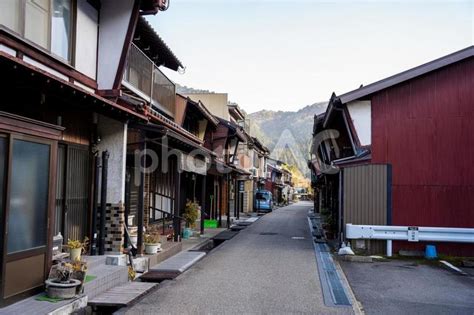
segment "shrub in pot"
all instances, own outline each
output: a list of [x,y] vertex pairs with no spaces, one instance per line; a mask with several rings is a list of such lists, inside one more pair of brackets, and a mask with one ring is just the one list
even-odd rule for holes
[[74,268],[73,263],[65,262],[61,262],[55,269],[52,277],[51,277],[45,281],[46,289],[48,297],[53,298],[68,299],[73,298],[76,294],[77,287],[81,285],[81,281],[73,278],[74,272],[75,272]]
[[183,238],[185,239],[189,238],[192,234],[192,233],[191,229],[195,227],[195,223],[198,218],[199,212],[199,205],[195,202],[187,201],[183,216],[184,219],[186,224],[186,228],[184,232],[183,233]]
[[155,254],[160,250],[161,250],[160,236],[157,232],[152,234],[146,234],[144,239],[145,249],[145,253],[148,254]]
[[82,242],[79,240],[74,240],[68,239],[67,247],[68,247],[70,255],[70,259],[73,261],[80,261],[82,252],[86,250],[86,247],[88,243],[88,239],[86,236]]
[[73,261],[72,264],[73,268],[73,272],[72,279],[75,279],[80,281],[80,285],[76,288],[76,292],[77,294],[82,293],[83,289],[84,282],[86,277],[87,269],[87,262],[85,261]]

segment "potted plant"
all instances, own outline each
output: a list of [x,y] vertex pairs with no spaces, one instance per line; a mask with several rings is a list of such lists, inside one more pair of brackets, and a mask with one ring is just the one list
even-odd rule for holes
[[88,239],[86,236],[83,241],[78,240],[74,240],[68,239],[67,247],[68,247],[70,255],[70,259],[73,261],[80,261],[81,257],[82,251],[85,251],[85,249],[88,243]]
[[321,214],[323,218],[324,223],[322,225],[325,235],[326,239],[334,239],[336,234],[337,228],[337,221],[334,215],[329,209],[325,208],[323,208],[321,212]]
[[130,236],[130,240],[134,246],[136,246],[138,241],[138,235],[136,234],[131,234]]
[[185,209],[183,216],[186,226],[185,230],[183,232],[183,237],[184,239],[188,239],[192,234],[192,233],[191,229],[195,227],[195,223],[198,218],[198,213],[199,205],[195,202],[188,201],[186,204]]
[[144,239],[145,249],[145,253],[148,254],[155,254],[159,251],[161,250],[160,235],[157,233],[153,233],[151,234],[146,234]]
[[73,278],[74,271],[74,267],[72,263],[62,262],[58,265],[54,267],[56,267],[49,279],[45,281],[47,294],[49,298],[64,299],[68,299],[72,298],[76,295],[76,291],[77,287],[81,285],[81,281]]
[[86,277],[87,267],[87,263],[86,261],[82,261],[76,260],[71,263],[73,268],[73,272],[72,279],[75,279],[80,281],[80,285],[76,288],[76,292],[77,294],[82,293],[83,289],[84,282]]

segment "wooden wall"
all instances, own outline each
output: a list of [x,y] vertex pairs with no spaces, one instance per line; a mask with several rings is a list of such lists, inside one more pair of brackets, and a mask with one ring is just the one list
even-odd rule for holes
[[176,101],[175,114],[174,118],[176,123],[181,126],[183,125],[185,114],[187,106],[187,99],[179,95],[177,95],[175,99]]
[[[470,58],[382,91],[372,96],[372,163],[390,163],[393,168],[393,225],[431,226],[448,227],[474,227],[474,104],[474,58]],[[438,251],[453,255],[474,255],[474,245],[440,244]],[[394,244],[394,249],[412,246],[414,244]],[[417,247],[422,248],[423,244]]]

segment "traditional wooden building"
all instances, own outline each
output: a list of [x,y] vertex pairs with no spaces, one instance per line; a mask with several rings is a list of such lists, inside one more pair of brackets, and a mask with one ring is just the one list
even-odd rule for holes
[[248,180],[251,173],[240,166],[239,159],[239,147],[244,143],[246,143],[247,135],[242,124],[243,113],[237,106],[230,104],[226,93],[198,93],[185,95],[194,101],[203,103],[208,110],[219,120],[219,124],[213,133],[206,135],[204,146],[216,154],[215,160],[212,164],[213,167],[209,170],[208,174],[214,177],[215,181],[213,199],[217,208],[217,218],[220,223],[224,214],[227,218],[227,224],[229,224],[231,216],[238,217],[244,205],[242,192],[244,191],[243,179]]
[[[313,185],[318,190],[316,208],[323,212],[329,213],[339,236],[343,238],[343,228],[346,223],[361,224],[446,227],[474,227],[473,197],[474,177],[472,162],[474,142],[473,112],[472,100],[474,96],[474,46],[465,49],[339,96],[332,95],[326,114],[315,117],[313,159],[310,164],[313,171]],[[444,254],[470,256],[474,254],[472,245],[454,244],[438,244],[438,251]],[[394,249],[416,248],[421,249],[424,244],[395,242]],[[383,251],[383,244],[371,244],[371,251]]]
[[123,209],[125,174],[125,145],[128,123],[145,123],[149,118],[134,106],[119,101],[115,92],[119,89],[127,55],[139,15],[159,12],[160,1],[94,1],[79,0],[3,1],[0,16],[0,64],[2,76],[3,101],[0,108],[0,232],[3,236],[0,245],[0,304],[4,305],[42,289],[44,281],[52,261],[52,247],[53,235],[62,234],[64,239],[82,239],[87,236],[92,240],[93,249],[103,253],[114,243],[113,236],[105,228],[105,223],[113,209]]

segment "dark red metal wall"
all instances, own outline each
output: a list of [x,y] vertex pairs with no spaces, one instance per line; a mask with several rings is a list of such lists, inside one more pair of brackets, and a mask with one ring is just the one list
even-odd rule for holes
[[[379,92],[372,97],[372,163],[388,163],[392,165],[393,176],[392,197],[392,225],[399,225],[453,227],[465,227],[474,228],[474,57]],[[439,244],[438,251],[454,255],[474,255],[474,245]],[[412,245],[398,243],[396,247],[408,247]]]

